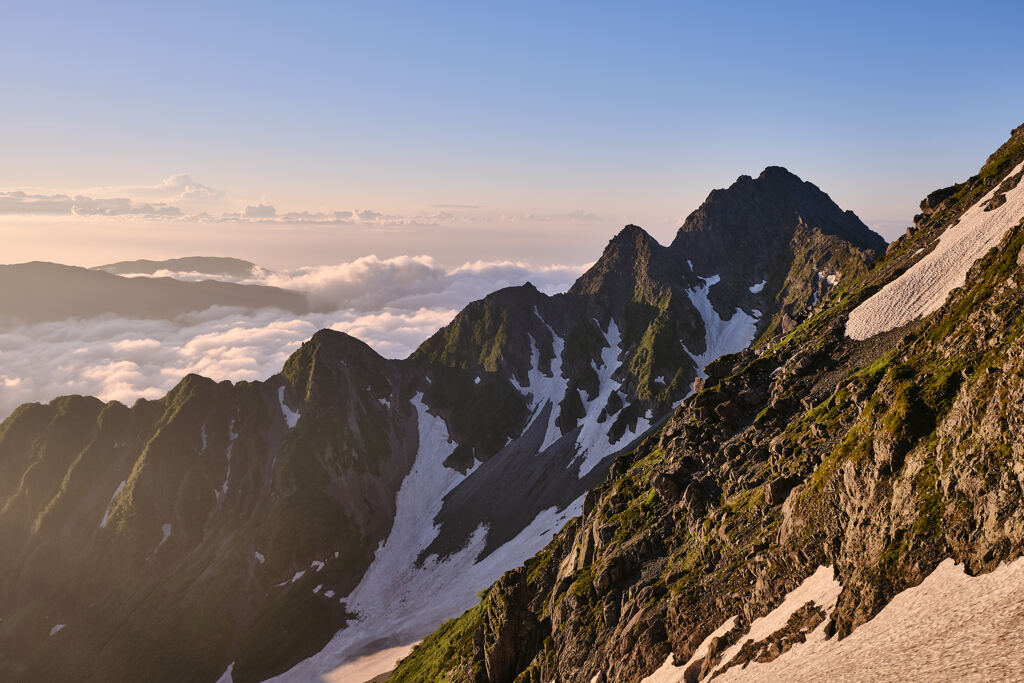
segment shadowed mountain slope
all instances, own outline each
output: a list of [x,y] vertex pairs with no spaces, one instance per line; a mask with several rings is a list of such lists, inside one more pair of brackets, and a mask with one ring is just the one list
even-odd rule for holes
[[[684,400],[662,428],[614,461],[605,480],[587,494],[581,516],[570,521],[543,550],[492,585],[480,603],[427,638],[402,662],[389,681],[618,681],[795,680],[811,671],[859,680],[865,672],[905,680],[933,680],[951,673],[1011,680],[1019,675],[1015,628],[1024,583],[1018,560],[1024,553],[1024,453],[1019,436],[1024,419],[1020,399],[1024,386],[1024,125],[968,181],[929,194],[914,225],[866,274],[845,279],[813,314],[789,333],[709,364],[695,394]],[[906,319],[893,303],[920,274],[959,268],[964,257],[971,260],[965,276],[922,280],[944,296],[938,309]],[[877,331],[849,327],[857,312],[879,300],[894,317]],[[975,586],[997,586],[1003,599],[961,600]],[[929,629],[939,637],[922,644],[914,629]],[[917,643],[893,658],[891,643]],[[984,634],[960,628],[966,624],[994,626]],[[952,568],[957,561],[977,581]],[[932,627],[955,614],[945,630]],[[936,655],[956,651],[956,662]],[[996,648],[983,645],[997,633]],[[881,656],[893,669],[877,668]]]
[[[585,510],[584,493],[604,478],[611,461],[668,418],[715,356],[745,349],[777,314],[780,291],[805,292],[804,301],[791,300],[793,316],[811,311],[821,283],[801,288],[792,275],[831,265],[845,282],[864,272],[880,252],[822,232],[831,255],[784,247],[781,276],[756,288],[747,273],[728,299],[732,312],[711,305],[736,253],[709,252],[695,271],[699,239],[686,250],[662,246],[633,225],[613,238],[601,258],[567,293],[548,297],[529,285],[504,289],[471,304],[406,360],[385,360],[358,339],[322,330],[290,357],[281,373],[264,382],[220,383],[189,375],[163,399],[128,406],[75,396],[20,407],[0,427],[0,545],[9,551],[0,556],[0,675],[30,680],[90,680],[213,681],[229,669],[234,681],[255,681],[279,674],[290,680],[309,680],[359,655],[415,641],[477,601],[476,592],[537,551],[570,519]],[[798,234],[772,222],[786,211],[751,216],[765,234]],[[860,244],[872,244],[872,233],[861,224]],[[701,208],[713,222],[717,209]]]

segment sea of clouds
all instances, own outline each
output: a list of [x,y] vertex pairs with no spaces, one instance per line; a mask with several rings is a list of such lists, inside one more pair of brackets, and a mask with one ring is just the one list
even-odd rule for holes
[[[0,420],[21,403],[32,401],[46,402],[59,395],[84,394],[131,404],[137,397],[158,398],[175,385],[185,374],[196,373],[218,380],[261,380],[279,372],[289,354],[319,329],[330,328],[356,336],[388,358],[403,358],[413,351],[421,342],[450,321],[462,307],[496,289],[531,282],[540,290],[551,294],[566,290],[586,265],[533,266],[515,261],[478,261],[448,269],[426,256],[407,256],[385,259],[369,256],[346,263],[277,272],[256,268],[250,277],[217,279],[274,286],[306,293],[317,312],[303,315],[267,308],[254,311],[222,307],[193,312],[170,320],[135,319],[111,316],[0,328]],[[209,274],[160,272],[155,275],[191,280],[212,278]]]

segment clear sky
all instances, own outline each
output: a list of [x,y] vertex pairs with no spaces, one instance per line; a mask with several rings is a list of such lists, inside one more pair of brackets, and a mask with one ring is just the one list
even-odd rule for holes
[[108,260],[206,253],[248,257],[273,266],[339,261],[367,254],[427,253],[445,262],[508,255],[537,262],[587,263],[622,222],[638,222],[664,241],[709,191],[771,164],[783,165],[826,191],[889,238],[901,232],[925,193],[969,176],[1024,117],[1020,38],[1024,7],[1020,2],[702,2],[262,2],[95,3],[5,2],[0,30],[0,191],[29,194],[0,196],[0,263],[39,258],[88,265]]

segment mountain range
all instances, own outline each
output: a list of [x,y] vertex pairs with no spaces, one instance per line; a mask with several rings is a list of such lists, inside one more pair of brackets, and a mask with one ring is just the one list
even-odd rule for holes
[[[291,681],[316,678],[355,658],[418,640],[476,603],[478,595],[510,568],[564,540],[581,515],[594,515],[595,494],[665,430],[678,430],[679,416],[717,381],[715,358],[735,359],[756,340],[798,334],[821,315],[834,292],[865,277],[887,248],[883,240],[813,185],[777,166],[711,194],[666,247],[632,224],[613,237],[599,260],[564,294],[548,296],[529,284],[501,290],[471,304],[403,361],[385,359],[354,337],[321,330],[289,358],[281,373],[264,382],[219,383],[191,374],[160,400],[139,400],[132,406],[74,395],[19,407],[0,427],[0,660],[0,676],[30,680],[256,681],[279,675]],[[88,277],[149,281],[87,270]]]
[[481,602],[428,637],[403,660],[388,680],[523,682],[869,680],[1019,680],[1019,625],[1024,609],[1024,457],[1020,436],[1024,387],[1024,130],[1021,125],[970,179],[928,194],[913,225],[868,271],[843,279],[812,314],[783,335],[761,339],[741,353],[720,357],[703,369],[704,377],[661,427],[614,460],[604,480],[587,494],[581,515],[570,521],[542,550],[485,590]]

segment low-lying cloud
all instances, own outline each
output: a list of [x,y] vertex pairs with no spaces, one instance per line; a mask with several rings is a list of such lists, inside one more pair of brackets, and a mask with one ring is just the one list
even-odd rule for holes
[[[276,309],[243,310],[217,306],[170,320],[143,320],[110,316],[0,328],[0,419],[20,404],[29,401],[47,401],[62,394],[84,394],[131,404],[136,398],[158,398],[175,385],[185,374],[196,373],[218,380],[261,380],[280,371],[289,354],[319,329],[330,328],[354,335],[388,358],[404,358],[432,333],[449,322],[462,307],[496,289],[530,281],[548,294],[566,290],[585,266],[534,267],[520,262],[474,262],[448,270],[425,256],[382,259],[372,256],[348,263],[275,273],[258,271],[244,281],[304,291],[327,312],[299,316]],[[200,273],[173,273],[183,279],[210,278]]]

